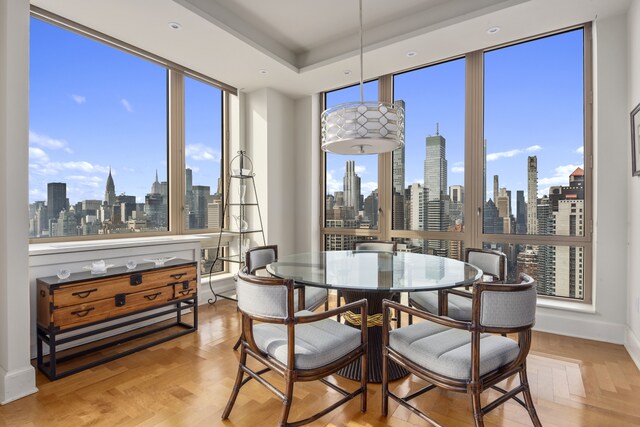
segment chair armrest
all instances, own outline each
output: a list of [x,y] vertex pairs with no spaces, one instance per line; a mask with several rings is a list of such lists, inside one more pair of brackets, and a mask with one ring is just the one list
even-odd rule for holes
[[350,311],[356,308],[360,308],[361,312],[366,314],[368,310],[368,303],[366,299],[362,299],[327,311],[326,311],[307,316],[295,316],[295,323],[309,323],[321,320],[332,317],[345,312]]
[[472,299],[473,295],[471,292],[462,291],[454,289],[446,289],[441,291],[444,292],[442,293],[457,295],[465,298]]
[[392,308],[400,312],[405,312],[416,317],[446,326],[458,329],[472,331],[472,326],[471,322],[465,322],[452,319],[448,317],[442,317],[411,307],[386,299],[384,299],[382,307],[385,315],[388,313],[388,309]]

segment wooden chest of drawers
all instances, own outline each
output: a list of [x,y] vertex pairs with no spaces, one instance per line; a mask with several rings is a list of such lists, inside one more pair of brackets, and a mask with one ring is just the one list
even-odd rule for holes
[[[175,321],[168,326],[180,326],[178,334],[164,335],[156,341],[145,341],[144,345],[101,359],[99,364],[114,359],[197,329],[197,291],[198,285],[197,263],[183,260],[173,260],[158,268],[153,263],[141,264],[134,270],[128,270],[124,267],[112,268],[104,275],[92,275],[88,273],[73,273],[68,279],[60,280],[55,276],[37,279],[37,338],[38,366],[50,379],[56,379],[96,365],[96,362],[59,373],[57,367],[57,344],[74,342],[74,336],[84,338],[106,332],[114,327],[100,327],[101,323],[122,318],[125,325],[136,325],[136,319],[128,320],[131,315],[166,307],[158,313],[138,317],[145,321],[170,313],[175,315]],[[183,310],[191,309],[193,313],[193,324],[187,324],[182,321]],[[85,349],[80,352],[64,356],[65,360],[88,354],[92,349]],[[113,339],[107,346],[115,345],[132,340],[130,332],[124,340]],[[43,360],[42,343],[49,346],[49,360]],[[158,331],[151,328],[138,336],[145,336]],[[58,334],[66,333],[64,339],[59,339]],[[101,344],[97,349],[104,349],[106,344]],[[162,329],[168,329],[167,325],[163,325]],[[87,332],[88,327],[92,327],[91,331]]]

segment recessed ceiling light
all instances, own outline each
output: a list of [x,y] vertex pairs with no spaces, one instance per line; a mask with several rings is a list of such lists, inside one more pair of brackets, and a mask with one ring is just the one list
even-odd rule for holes
[[268,74],[268,70],[264,69],[260,69],[259,72],[259,74],[264,75]]
[[182,25],[180,23],[176,22],[169,22],[168,24],[169,28],[176,30],[178,30],[182,28]]
[[343,72],[345,76],[347,76],[351,74],[353,72],[349,69],[345,69]]
[[500,27],[496,26],[494,26],[487,29],[487,33],[492,35],[498,33],[500,31]]
[[412,58],[410,57],[415,57],[417,54],[417,52],[413,51],[408,51],[406,54],[407,57]]

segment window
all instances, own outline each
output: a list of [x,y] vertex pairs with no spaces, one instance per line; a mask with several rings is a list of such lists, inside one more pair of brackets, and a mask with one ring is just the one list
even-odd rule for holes
[[191,231],[214,230],[221,228],[222,171],[225,94],[236,90],[207,77],[98,33],[36,8],[31,13],[30,122],[29,143],[30,236],[34,242],[42,238],[77,239],[119,235],[134,236],[164,234],[180,234]]
[[410,243],[410,247],[420,248],[420,252],[455,258],[459,256],[457,242],[445,240],[427,238],[434,232],[444,232],[461,233],[464,226],[464,200],[465,96],[465,59],[463,58],[395,75],[393,83],[395,100],[404,102],[406,114],[405,147],[392,152],[393,216],[392,226],[394,230],[420,231]]
[[[586,101],[591,89],[590,55],[590,29],[588,25],[481,51],[378,79],[381,83],[380,98],[404,102],[406,121],[404,149],[375,156],[348,158],[326,154],[326,177],[332,176],[330,164],[353,160],[356,167],[367,157],[372,164],[379,162],[381,179],[376,191],[379,212],[376,231],[350,233],[336,230],[327,220],[323,230],[326,249],[346,249],[353,239],[364,236],[397,241],[402,250],[462,259],[466,247],[494,248],[506,253],[509,260],[509,280],[517,280],[518,273],[525,272],[536,278],[540,295],[590,302],[591,218],[591,126],[591,104]],[[336,180],[333,194],[345,191]],[[363,224],[356,221],[350,225],[355,229]],[[335,91],[326,94],[327,103],[330,97]],[[386,211],[392,214],[384,220]]]
[[[378,187],[378,160],[376,156],[347,156],[328,153],[325,158],[326,165],[325,178],[325,219],[324,223],[326,228],[341,228],[365,230],[377,230],[379,226],[378,210],[379,206]],[[360,100],[359,86],[353,86],[326,93],[324,105],[328,108],[344,103]],[[327,237],[325,246],[330,250],[351,249],[354,238],[347,235]],[[378,81],[372,81],[364,85],[364,100],[378,99]]]
[[223,222],[222,213],[222,177],[221,173],[222,121],[222,90],[189,77],[185,77],[185,158],[186,162],[185,177],[186,182],[185,191],[185,199],[188,213],[185,217],[185,225],[188,230],[217,229],[221,228]]

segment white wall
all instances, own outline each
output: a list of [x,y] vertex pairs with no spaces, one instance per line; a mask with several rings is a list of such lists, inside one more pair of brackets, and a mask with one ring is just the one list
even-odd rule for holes
[[28,112],[29,2],[25,0],[0,0],[0,234],[0,404],[6,403],[36,391],[34,368],[30,365],[29,350],[30,323],[29,316],[28,257],[28,222],[25,214],[28,203]]
[[[247,153],[253,161],[256,185],[267,244],[278,244],[280,256],[295,252],[296,238],[294,227],[297,213],[295,150],[294,101],[276,90],[264,88],[245,95],[245,138]],[[257,236],[253,239],[261,244]]]
[[320,250],[320,226],[321,204],[319,195],[320,189],[319,177],[321,173],[320,166],[320,136],[319,121],[320,113],[319,94],[298,99],[295,103],[295,121],[296,125],[295,152],[295,176],[297,201],[295,226],[296,232],[295,252],[307,252]]
[[[640,259],[640,178],[631,176],[631,162],[627,160],[625,169],[628,185],[627,197],[628,203],[628,256],[627,279],[628,290],[627,307],[627,331],[625,345],[637,365],[640,367],[640,281],[635,267]],[[627,49],[628,55],[628,84],[627,114],[640,102],[640,0],[634,0],[631,4],[627,17],[628,43]],[[625,119],[629,121],[629,116],[625,115]]]

